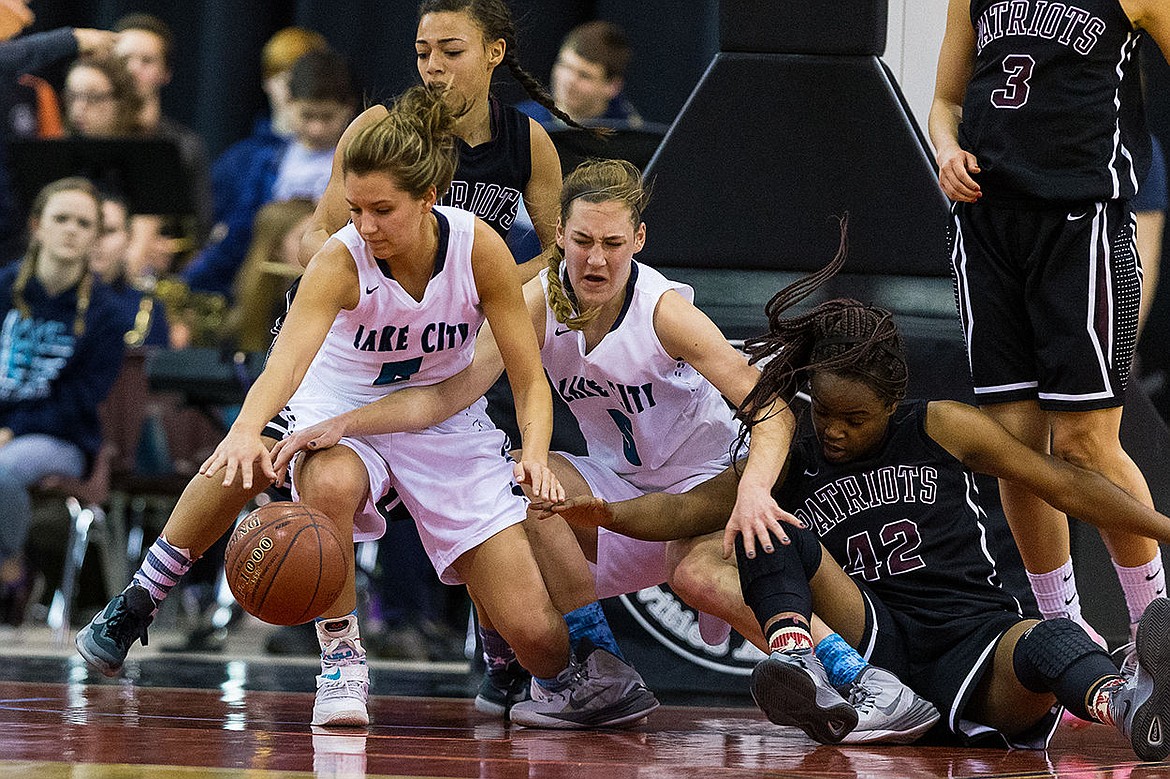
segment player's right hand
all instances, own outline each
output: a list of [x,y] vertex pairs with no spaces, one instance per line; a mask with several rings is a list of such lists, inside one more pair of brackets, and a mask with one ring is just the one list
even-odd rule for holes
[[605,527],[612,521],[613,515],[608,503],[602,499],[591,495],[576,495],[554,503],[550,507],[542,509],[529,509],[537,519],[545,519],[555,515],[560,515],[568,524],[583,527]]
[[981,187],[972,175],[981,171],[975,156],[959,147],[952,152],[940,154],[938,159],[940,187],[951,201],[976,202],[982,195]]
[[271,454],[259,435],[239,432],[232,429],[200,467],[199,473],[211,479],[221,470],[225,470],[222,486],[231,487],[235,481],[238,472],[242,488],[246,490],[252,489],[254,467],[258,461],[262,474],[272,482],[276,481],[276,473],[273,467]]

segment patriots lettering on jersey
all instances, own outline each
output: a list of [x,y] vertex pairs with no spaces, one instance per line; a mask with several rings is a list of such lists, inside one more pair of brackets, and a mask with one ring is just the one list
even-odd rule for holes
[[[389,325],[379,328],[368,328],[364,325],[359,325],[353,340],[353,345],[356,350],[370,352],[384,352],[405,350],[411,346],[409,325],[400,327]],[[419,346],[424,354],[455,348],[466,342],[470,332],[469,323],[432,322],[423,327]]]
[[468,181],[453,181],[445,196],[439,201],[440,205],[451,206],[469,211],[489,223],[498,224],[505,230],[510,228],[514,220],[521,192],[513,188],[491,183],[477,182],[472,190],[468,187]]
[[1101,18],[1073,4],[1046,0],[1003,0],[988,7],[980,16],[976,24],[977,52],[993,41],[1010,36],[1027,36],[1056,41],[1084,55],[1089,54],[1107,28],[1106,24]]
[[917,504],[934,504],[937,494],[938,472],[933,466],[887,466],[860,474],[841,477],[821,486],[793,513],[823,537],[844,520],[871,508],[898,503]]

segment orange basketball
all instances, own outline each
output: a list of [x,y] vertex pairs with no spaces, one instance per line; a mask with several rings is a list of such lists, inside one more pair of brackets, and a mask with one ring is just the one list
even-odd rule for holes
[[353,543],[339,538],[332,520],[312,507],[296,502],[273,502],[256,509],[239,522],[230,537],[225,553],[225,571],[232,594],[247,612],[268,623],[279,625],[301,624],[321,615],[339,596],[345,584],[347,566],[343,543]]

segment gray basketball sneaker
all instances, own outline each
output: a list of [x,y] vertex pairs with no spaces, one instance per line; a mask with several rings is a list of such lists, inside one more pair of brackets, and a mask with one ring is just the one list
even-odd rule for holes
[[1122,685],[1114,690],[1109,701],[1109,707],[1116,726],[1130,741],[1135,752],[1143,761],[1162,761],[1170,754],[1170,599],[1156,598],[1146,609],[1139,623],[1136,639],[1136,667],[1133,675]]
[[823,744],[839,743],[858,723],[858,712],[830,683],[823,665],[811,648],[784,652],[773,652],[753,669],[750,686],[753,699],[773,723],[798,727],[814,740]]
[[531,700],[514,703],[510,711],[510,721],[524,726],[563,729],[579,729],[613,727],[635,723],[658,707],[659,703],[633,668],[606,650],[594,647],[580,662],[572,662],[558,677],[558,682],[568,682],[564,688],[555,692],[548,690],[534,679],[531,684]]
[[933,704],[919,696],[893,674],[881,668],[867,665],[856,679],[843,690],[843,694],[858,713],[858,724],[841,739],[841,743],[868,743],[909,744],[921,737],[940,719],[940,714]]
[[521,701],[528,700],[530,696],[531,675],[517,662],[513,660],[503,667],[496,669],[489,668],[485,670],[474,703],[475,708],[482,713],[506,718],[512,706]]
[[147,643],[147,627],[152,623],[155,604],[147,590],[139,585],[133,584],[113,598],[76,636],[76,647],[88,664],[106,676],[112,677],[119,672],[133,643],[140,640],[144,647]]

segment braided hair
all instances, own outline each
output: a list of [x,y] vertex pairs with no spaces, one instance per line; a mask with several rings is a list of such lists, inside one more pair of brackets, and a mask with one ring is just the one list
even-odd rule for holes
[[744,342],[750,363],[763,367],[760,379],[736,411],[746,430],[763,420],[756,419],[776,398],[787,404],[817,371],[826,371],[863,381],[886,403],[899,403],[905,396],[908,375],[905,351],[892,315],[888,310],[847,298],[837,298],[824,302],[803,315],[784,317],[786,311],[807,297],[839,271],[847,254],[847,217],[841,218],[841,242],[836,256],[824,268],[780,290],[765,306],[769,332]]
[[[51,182],[39,191],[30,208],[30,220],[40,219],[51,197],[59,193],[77,191],[91,196],[97,206],[98,235],[101,233],[101,218],[100,197],[92,182],[82,177],[70,177]],[[42,247],[34,237],[29,242],[25,255],[18,270],[11,293],[13,307],[26,319],[32,315],[24,295],[28,283],[35,273],[36,265]],[[85,323],[93,288],[93,274],[87,263],[77,286],[77,307],[73,329],[75,336],[81,337],[85,330]]]
[[570,126],[579,129],[588,129],[574,120],[557,105],[553,97],[540,81],[519,64],[515,24],[508,6],[501,0],[423,0],[418,7],[418,19],[428,14],[446,12],[467,13],[482,32],[486,41],[503,39],[505,46],[503,61],[514,78],[532,99],[547,109],[555,116]]
[[[637,167],[625,160],[591,159],[580,164],[565,178],[561,192],[560,225],[567,224],[572,205],[577,200],[591,203],[620,202],[629,207],[631,220],[635,228],[641,223],[641,215],[649,199],[649,192]],[[580,330],[595,318],[601,309],[595,308],[578,312],[575,299],[565,287],[562,277],[564,254],[563,249],[554,242],[543,254],[547,262],[548,303],[558,322],[572,329]]]

